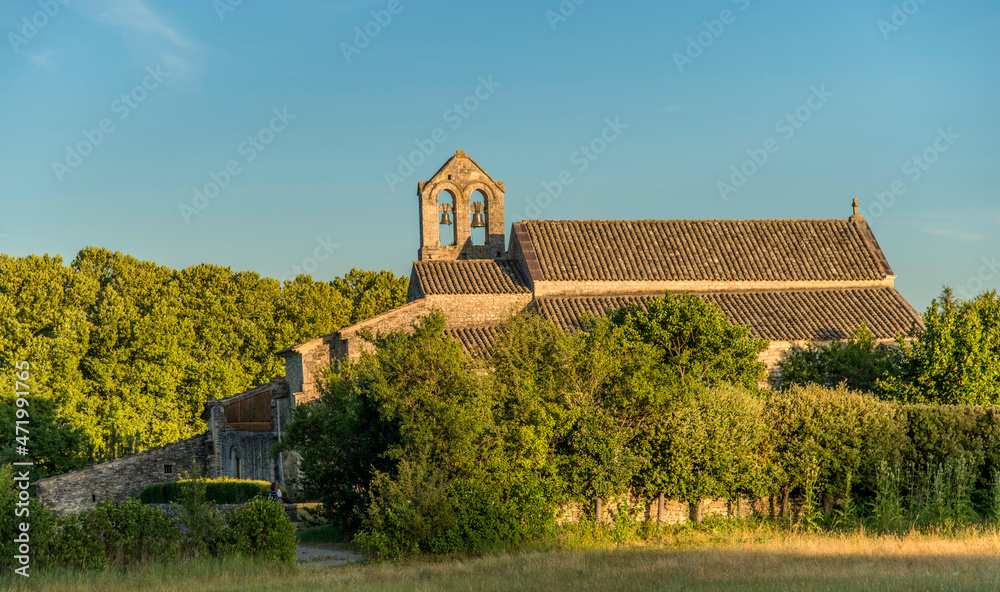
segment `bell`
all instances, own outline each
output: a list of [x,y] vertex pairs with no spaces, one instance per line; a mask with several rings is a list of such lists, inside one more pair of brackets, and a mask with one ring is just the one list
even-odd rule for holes
[[440,224],[445,225],[450,225],[452,224],[449,213],[447,211],[442,213],[441,217]]
[[481,228],[486,226],[483,215],[480,211],[473,213],[471,225],[474,228]]

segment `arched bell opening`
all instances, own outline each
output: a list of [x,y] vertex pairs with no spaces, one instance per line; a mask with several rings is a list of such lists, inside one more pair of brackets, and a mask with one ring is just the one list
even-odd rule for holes
[[480,190],[475,190],[470,197],[470,223],[471,243],[474,245],[486,245],[487,225],[488,212],[486,207],[488,203],[487,198],[484,192]]
[[454,194],[449,190],[445,189],[438,193],[439,235],[439,244],[443,246],[450,246],[456,244],[456,233],[454,221],[455,207],[456,203]]

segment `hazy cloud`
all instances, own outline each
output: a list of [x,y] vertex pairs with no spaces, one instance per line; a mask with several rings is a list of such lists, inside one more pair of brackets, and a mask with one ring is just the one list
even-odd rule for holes
[[44,71],[50,73],[54,71],[56,65],[52,58],[54,57],[56,52],[52,50],[46,50],[38,53],[31,53],[25,52],[24,54],[31,65]]
[[151,62],[169,63],[172,73],[182,73],[189,69],[188,60],[177,54],[186,54],[198,49],[197,44],[183,35],[168,19],[143,0],[87,0],[89,1],[71,4],[87,18],[104,25],[118,29],[133,55],[146,66]]
[[930,234],[944,236],[964,240],[982,240],[985,236],[977,234],[971,234],[948,228],[923,228],[923,232]]

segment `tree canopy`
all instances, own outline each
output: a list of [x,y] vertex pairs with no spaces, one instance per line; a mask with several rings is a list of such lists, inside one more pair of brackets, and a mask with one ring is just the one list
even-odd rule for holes
[[[354,270],[332,282],[320,282],[303,275],[283,284],[253,272],[235,272],[226,267],[207,264],[176,270],[105,249],[90,247],[81,250],[68,266],[57,256],[0,257],[0,386],[7,397],[13,390],[14,364],[24,359],[31,363],[31,395],[46,400],[31,417],[38,440],[34,453],[45,455],[45,469],[55,473],[182,439],[205,430],[200,414],[204,400],[231,395],[281,375],[284,366],[274,354],[279,348],[339,329],[356,320],[405,304],[406,279],[387,272]],[[0,420],[0,434],[10,443],[13,437]]]

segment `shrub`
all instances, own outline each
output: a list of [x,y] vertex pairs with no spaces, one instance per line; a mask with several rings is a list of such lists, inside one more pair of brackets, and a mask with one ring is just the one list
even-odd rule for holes
[[107,557],[99,539],[93,533],[88,531],[86,521],[75,515],[60,518],[58,531],[53,540],[50,552],[47,556],[46,564],[79,570],[92,569],[101,569],[107,567]]
[[[256,497],[269,495],[270,482],[255,480],[243,480],[228,478],[218,478],[216,479],[198,479],[204,483],[204,498],[206,502],[220,504],[242,504]],[[179,479],[181,480],[153,484],[144,489],[137,498],[144,503],[151,504],[163,504],[182,501],[185,484],[194,480],[190,479]],[[287,496],[287,491],[281,486],[281,492]]]
[[78,517],[80,526],[88,536],[96,538],[100,543],[108,564],[117,566],[144,563],[153,559],[172,559],[179,550],[179,532],[168,515],[163,510],[146,506],[134,498],[117,504],[106,498],[92,510],[83,512]]
[[[967,463],[972,485],[972,499],[975,506],[981,513],[986,513],[991,501],[992,478],[1000,466],[1000,406],[946,405],[904,405],[899,408],[903,414],[908,436],[901,445],[904,465],[922,471],[928,464],[938,465],[952,459],[962,459]],[[922,487],[927,484],[918,481],[917,486]]]
[[905,421],[900,416],[898,406],[877,400],[874,396],[854,392],[842,386],[833,389],[811,385],[790,387],[787,391],[772,393],[768,396],[765,412],[772,431],[774,455],[774,486],[786,496],[792,490],[803,485],[812,471],[817,470],[818,493],[837,496],[845,491],[849,479],[853,479],[862,494],[870,494],[876,490],[876,477],[880,463],[885,462],[892,464],[898,462],[900,444],[905,441]]
[[[34,497],[29,498],[27,506],[18,506],[20,488],[16,486],[14,469],[10,464],[0,465],[0,554],[0,575],[10,574],[13,570],[21,565],[13,559],[18,553],[19,544],[14,539],[21,534],[20,524],[25,523],[30,526],[27,533],[32,556],[43,558],[47,556],[52,543],[56,517]],[[42,565],[45,561],[38,561],[37,565]]]
[[879,379],[889,375],[897,369],[904,353],[896,348],[878,346],[874,335],[863,322],[846,341],[834,341],[828,344],[807,343],[805,347],[794,346],[778,363],[778,371],[768,379],[775,389],[784,390],[793,385],[816,384],[827,387],[835,387],[843,383],[852,390],[881,394]]
[[741,493],[754,493],[765,490],[765,465],[768,461],[768,426],[764,422],[764,403],[751,393],[736,387],[725,385],[697,391],[674,409],[665,420],[662,449],[653,452],[661,457],[650,459],[652,466],[661,473],[665,489],[646,492],[651,495],[663,492],[668,496],[695,502],[701,499],[719,497],[732,499]]
[[238,553],[248,556],[256,556],[271,560],[278,560],[287,564],[294,563],[297,544],[294,527],[285,513],[283,505],[276,501],[260,497],[251,500],[244,505],[230,510],[224,515],[228,528],[226,535],[227,543]]

